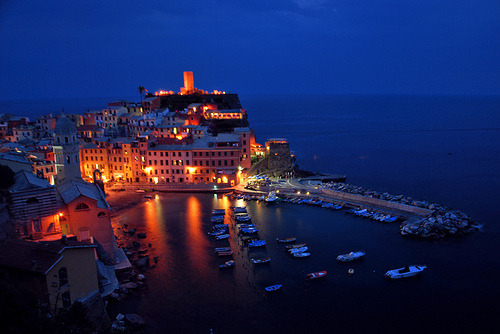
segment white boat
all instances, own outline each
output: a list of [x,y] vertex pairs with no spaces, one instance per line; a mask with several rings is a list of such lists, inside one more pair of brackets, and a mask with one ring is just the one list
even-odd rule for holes
[[426,265],[409,265],[411,266],[406,266],[402,268],[395,269],[387,271],[385,275],[385,277],[393,279],[396,279],[410,277],[415,276],[419,274],[425,269],[427,268]]
[[268,195],[265,200],[269,203],[269,202],[273,202],[277,200],[276,192],[274,191],[270,191]]
[[293,256],[297,258],[305,258],[310,256],[311,254],[308,252],[296,252],[292,253]]
[[365,252],[361,251],[355,251],[357,252],[352,252],[345,254],[339,255],[336,259],[338,260],[336,261],[347,262],[362,258],[364,255],[365,257]]
[[298,248],[294,248],[287,250],[291,253],[289,254],[298,253],[306,252],[308,249],[308,247],[306,246]]
[[229,238],[229,234],[223,234],[215,236],[216,239],[219,240],[225,239]]

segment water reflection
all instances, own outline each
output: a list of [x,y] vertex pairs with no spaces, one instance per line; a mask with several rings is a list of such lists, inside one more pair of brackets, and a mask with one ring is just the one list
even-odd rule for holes
[[186,232],[187,251],[189,254],[189,258],[195,270],[199,273],[203,273],[207,271],[209,262],[206,250],[209,243],[203,229],[202,212],[201,204],[198,197],[190,196],[186,202],[186,216],[187,234]]

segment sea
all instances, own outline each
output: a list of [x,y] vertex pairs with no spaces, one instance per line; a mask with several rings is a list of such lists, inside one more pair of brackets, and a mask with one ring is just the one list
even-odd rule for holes
[[[155,268],[145,271],[146,287],[109,306],[110,317],[120,313],[137,313],[145,319],[147,333],[379,333],[386,332],[423,333],[497,333],[500,323],[500,221],[500,96],[355,96],[323,95],[249,96],[240,93],[240,99],[259,144],[271,138],[286,138],[301,170],[346,175],[348,183],[379,191],[440,204],[467,213],[483,226],[483,230],[464,237],[435,241],[427,241],[404,238],[399,234],[399,224],[385,224],[322,208],[281,202],[270,204],[255,201],[231,200],[222,195],[193,193],[189,194],[156,193],[154,197],[117,215],[113,223],[146,232],[150,258],[157,257]],[[250,250],[243,245],[236,229],[230,228],[230,239],[218,241],[209,236],[211,210],[223,207],[228,213],[233,206],[246,206],[261,239],[267,240],[266,248]],[[0,101],[0,112],[32,117],[51,112],[82,113],[89,109],[103,109],[112,98],[79,99]],[[274,239],[291,236],[308,245],[312,257],[304,259],[291,258]],[[385,271],[410,264],[424,264],[428,266],[421,276],[406,280],[390,281],[384,278]],[[220,270],[218,266],[229,259],[218,258],[213,249],[231,245],[235,265],[232,269]],[[336,255],[362,249],[367,253],[364,260],[348,264],[336,262]],[[325,278],[307,282],[305,274],[324,270],[328,272]],[[269,264],[253,265],[249,258],[272,257]],[[263,287],[282,283],[282,289],[274,294],[266,293]],[[233,224],[226,213],[226,223]]]

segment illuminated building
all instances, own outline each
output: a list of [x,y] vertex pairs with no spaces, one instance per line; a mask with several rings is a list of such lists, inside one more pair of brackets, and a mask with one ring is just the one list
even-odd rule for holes
[[246,112],[246,110],[240,109],[232,109],[230,110],[206,110],[204,113],[204,117],[208,120],[230,120],[243,119],[244,116]]

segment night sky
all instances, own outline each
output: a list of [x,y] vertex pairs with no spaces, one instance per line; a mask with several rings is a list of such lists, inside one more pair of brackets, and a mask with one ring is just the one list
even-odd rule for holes
[[500,95],[500,0],[420,0],[416,1],[390,0],[359,1],[355,0],[290,0],[106,1],[44,1],[0,0],[0,99],[83,97],[116,97],[137,95],[137,87],[141,85],[152,91],[161,89],[178,91],[183,84],[182,71],[194,71],[195,87],[206,90],[222,90],[245,94],[285,94],[289,93],[348,94],[437,94]]

